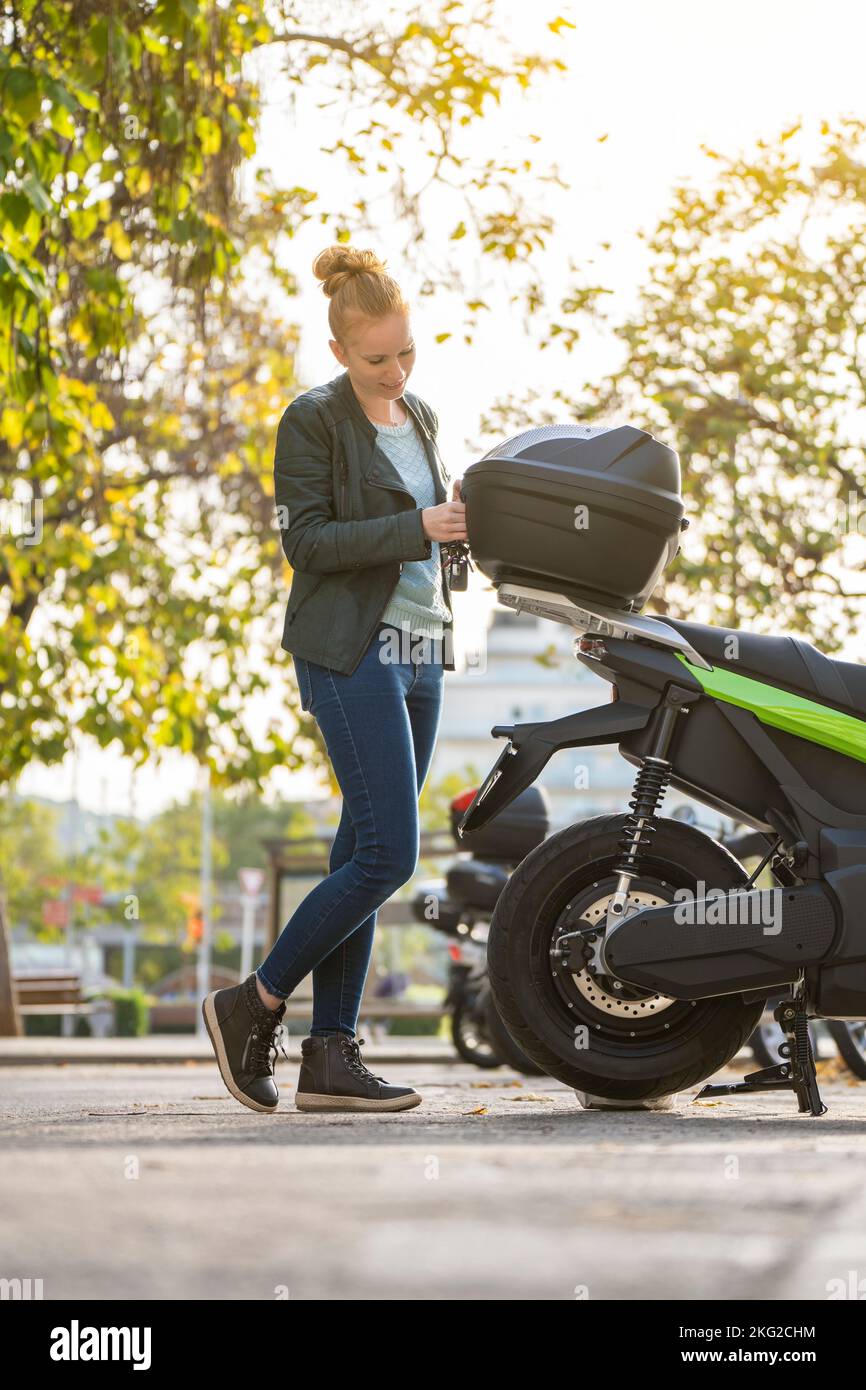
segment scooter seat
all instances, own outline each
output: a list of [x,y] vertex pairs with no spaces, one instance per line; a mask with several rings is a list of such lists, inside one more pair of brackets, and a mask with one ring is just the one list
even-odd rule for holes
[[686,638],[698,652],[714,665],[788,689],[812,699],[866,717],[866,666],[829,658],[803,639],[791,636],[771,636],[673,619],[665,615],[665,622]]

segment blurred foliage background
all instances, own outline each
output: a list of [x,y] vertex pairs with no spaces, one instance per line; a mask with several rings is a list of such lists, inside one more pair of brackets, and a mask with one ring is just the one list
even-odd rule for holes
[[[528,420],[627,418],[656,432],[681,452],[689,541],[649,605],[656,610],[734,626],[803,631],[829,652],[857,627],[861,605],[866,295],[866,125],[857,118],[766,132],[749,153],[705,150],[712,178],[672,188],[668,210],[645,240],[651,270],[629,314],[609,319],[609,289],[591,267],[571,265],[568,284],[549,284],[544,254],[568,235],[551,210],[565,181],[531,128],[515,130],[514,146],[468,156],[463,141],[501,102],[568,75],[560,40],[576,25],[554,10],[538,14],[534,51],[513,44],[494,3],[354,4],[110,0],[20,0],[0,7],[0,479],[5,510],[0,535],[0,874],[17,915],[37,915],[45,882],[64,875],[45,806],[2,796],[29,763],[59,764],[75,731],[142,763],[172,747],[206,765],[218,791],[220,868],[254,858],[264,816],[286,826],[286,809],[263,810],[255,799],[272,769],[327,764],[316,724],[295,705],[292,722],[261,712],[260,696],[292,688],[278,637],[289,577],[273,515],[272,454],[276,422],[288,402],[309,384],[299,379],[292,240],[304,226],[320,227],[322,244],[372,237],[383,218],[405,229],[405,263],[423,271],[421,295],[460,291],[464,342],[490,308],[453,255],[458,244],[496,268],[538,349],[573,349],[589,326],[617,339],[620,364],[603,378],[553,393],[553,406],[513,386],[479,418],[482,433],[519,430]],[[340,140],[317,148],[322,170],[345,169],[338,198],[307,181],[280,185],[256,160],[265,101],[259,59],[267,55],[293,87],[353,114]],[[193,805],[168,810],[147,827],[121,823],[86,872],[139,885],[149,914],[175,921],[197,857]],[[446,240],[430,236],[429,208],[445,197],[457,211]],[[424,788],[426,824],[442,824],[450,786]],[[387,206],[371,207],[366,191],[373,173],[390,181]]]

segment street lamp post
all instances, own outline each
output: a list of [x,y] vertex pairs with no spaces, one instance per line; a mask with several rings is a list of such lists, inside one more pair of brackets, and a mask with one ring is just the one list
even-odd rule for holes
[[[202,802],[200,871],[200,895],[202,930],[197,963],[197,990],[200,1004],[210,991],[211,946],[212,936],[212,841],[213,819],[210,779],[210,769],[205,766]],[[206,1030],[201,1008],[196,1008],[196,1036],[205,1036]]]
[[245,980],[252,972],[255,920],[256,909],[265,876],[264,870],[259,868],[241,868],[238,875],[241,888],[242,918],[240,979]]

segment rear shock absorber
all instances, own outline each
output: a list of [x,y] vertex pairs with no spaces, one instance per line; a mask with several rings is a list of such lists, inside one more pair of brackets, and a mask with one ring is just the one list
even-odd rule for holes
[[667,756],[678,719],[688,712],[688,705],[700,696],[675,685],[671,685],[659,710],[650,752],[643,758],[635,780],[627,817],[619,844],[620,853],[614,865],[617,881],[616,889],[608,904],[606,926],[612,927],[624,914],[631,880],[638,876],[640,858],[658,827],[656,818],[673,772],[673,766]]
[[666,759],[648,755],[642,763],[636,777],[629,805],[629,812],[619,844],[622,853],[615,866],[616,872],[634,874],[639,853],[649,845],[651,837],[657,829],[656,815],[659,810],[672,774],[672,764]]

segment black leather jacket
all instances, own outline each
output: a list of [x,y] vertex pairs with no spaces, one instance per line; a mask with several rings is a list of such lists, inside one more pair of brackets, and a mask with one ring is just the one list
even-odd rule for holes
[[[365,415],[346,370],[331,381],[302,393],[285,409],[278,426],[274,465],[275,499],[283,549],[293,572],[281,645],[284,650],[347,675],[355,670],[375,631],[399,579],[404,561],[429,558],[433,551],[421,525],[421,511],[388,457],[377,447],[375,426]],[[434,440],[439,423],[435,412],[418,396],[406,390],[401,398],[420,432],[434,480],[437,504],[449,500],[450,480]],[[444,668],[453,671],[452,618],[444,625]],[[447,570],[443,567],[443,593],[450,613],[451,602]]]

